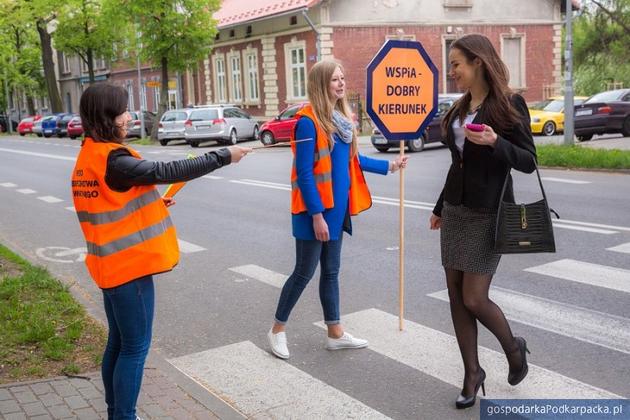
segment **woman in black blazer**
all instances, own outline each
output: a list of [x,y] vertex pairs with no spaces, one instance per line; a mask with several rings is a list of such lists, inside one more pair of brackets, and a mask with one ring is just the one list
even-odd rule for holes
[[[466,408],[474,405],[479,388],[484,389],[485,371],[480,367],[477,351],[477,319],[496,336],[506,354],[509,365],[508,383],[515,386],[527,376],[526,343],[522,337],[514,337],[501,309],[489,299],[488,290],[501,256],[493,251],[496,214],[503,184],[510,168],[529,173],[535,170],[536,151],[530,129],[529,113],[523,98],[509,90],[507,68],[488,39],[482,35],[472,34],[460,38],[453,43],[449,52],[450,72],[460,90],[466,92],[449,111],[443,120],[442,129],[452,156],[452,161],[443,190],[430,218],[430,229],[440,229],[442,263],[445,269],[452,319],[465,370],[462,390],[456,401],[457,408]],[[483,130],[479,132],[466,129],[466,123],[482,124]],[[505,198],[514,201],[510,179]]]

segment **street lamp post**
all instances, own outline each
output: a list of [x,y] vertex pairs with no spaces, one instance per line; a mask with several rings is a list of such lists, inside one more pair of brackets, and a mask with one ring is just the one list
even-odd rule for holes
[[566,0],[565,21],[565,30],[566,34],[565,43],[565,85],[564,108],[564,145],[574,145],[574,99],[573,80],[572,69],[573,65],[572,58],[572,17],[573,13],[572,4],[572,0]]
[[139,108],[140,114],[139,116],[141,125],[140,126],[140,138],[142,138],[145,134],[144,107],[142,97],[143,86],[141,76],[140,50],[140,42],[139,31],[136,31],[138,46],[136,53],[138,86],[139,100]]

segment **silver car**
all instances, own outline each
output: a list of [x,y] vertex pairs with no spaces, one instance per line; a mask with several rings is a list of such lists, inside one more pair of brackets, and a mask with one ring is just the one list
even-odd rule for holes
[[166,146],[170,140],[184,140],[185,124],[193,109],[175,109],[164,112],[158,124],[158,140],[162,146]]
[[236,107],[228,105],[214,105],[194,108],[185,124],[185,141],[193,147],[198,147],[201,142],[208,141],[216,141],[223,144],[236,144],[239,140],[250,139],[258,140],[259,134],[259,126],[257,121],[244,111]]

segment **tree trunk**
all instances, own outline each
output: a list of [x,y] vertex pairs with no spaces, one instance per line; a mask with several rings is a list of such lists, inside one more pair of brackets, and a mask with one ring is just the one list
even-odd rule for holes
[[169,80],[168,75],[168,61],[167,57],[161,57],[161,79],[160,98],[160,102],[158,108],[157,114],[155,118],[151,133],[151,140],[157,140],[158,122],[164,113],[167,107],[168,97],[168,84]]
[[34,100],[31,94],[27,94],[27,104],[28,114],[31,115],[35,115],[36,112],[34,104]]
[[53,55],[51,41],[51,37],[47,30],[46,24],[43,20],[38,20],[36,25],[40,40],[44,73],[46,83],[51,107],[50,111],[54,113],[58,113],[63,111],[61,99],[57,85],[56,76],[54,66]]
[[90,85],[95,83],[94,64],[93,51],[91,48],[87,48],[87,64],[89,76],[89,81]]

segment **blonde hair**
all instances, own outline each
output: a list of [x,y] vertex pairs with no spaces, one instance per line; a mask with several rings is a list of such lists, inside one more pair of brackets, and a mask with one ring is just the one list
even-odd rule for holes
[[[336,61],[332,60],[324,60],[315,64],[311,69],[308,75],[307,92],[309,101],[313,109],[314,114],[317,120],[315,123],[319,124],[328,136],[329,149],[332,149],[334,143],[332,137],[337,130],[333,123],[332,117],[334,109],[343,114],[348,120],[352,121],[351,112],[346,97],[337,99],[331,95],[329,88],[333,74],[338,67],[344,73],[342,65]],[[356,128],[353,127],[352,148],[351,158],[355,156],[358,150],[358,145]]]

